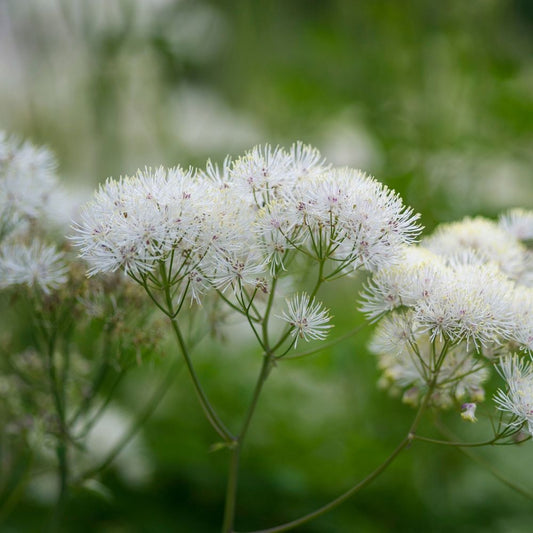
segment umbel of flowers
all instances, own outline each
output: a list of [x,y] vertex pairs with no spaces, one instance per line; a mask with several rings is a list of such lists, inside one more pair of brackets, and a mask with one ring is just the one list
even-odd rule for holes
[[[239,457],[263,385],[275,364],[303,341],[324,339],[332,326],[330,313],[316,297],[322,284],[362,269],[373,272],[398,263],[402,258],[404,248],[413,242],[421,229],[417,222],[419,216],[406,206],[395,192],[360,171],[348,168],[335,168],[327,164],[316,149],[296,142],[289,150],[267,146],[256,147],[234,161],[226,159],[220,167],[209,162],[205,169],[162,168],[139,170],[135,176],[107,180],[83,209],[72,239],[89,265],[89,276],[121,270],[143,287],[153,302],[169,319],[206,417],[231,453],[223,531],[232,531],[235,512]],[[261,371],[242,427],[236,434],[224,424],[200,383],[189,350],[180,314],[191,305],[208,302],[212,295],[245,317],[263,354]]]
[[268,290],[268,283],[282,271],[297,252],[319,261],[334,260],[336,275],[362,267],[372,270],[397,261],[403,244],[411,242],[420,230],[413,213],[394,192],[361,172],[347,168],[335,169],[325,163],[316,149],[297,143],[288,152],[280,148],[257,147],[233,162],[227,159],[221,168],[209,163],[205,170],[175,168],[138,171],[137,175],[116,180],[110,179],[97,192],[94,201],[86,206],[74,240],[90,265],[90,274],[121,269],[135,278],[151,277],[163,261],[167,265],[173,284],[187,286],[195,300],[209,288],[225,290],[230,287],[238,293],[244,288]]
[[130,437],[125,429],[120,444],[112,444],[106,434],[107,457],[97,454],[94,438],[102,424],[115,410],[113,403],[116,386],[141,359],[156,353],[159,331],[150,309],[138,304],[145,300],[145,293],[120,273],[88,279],[85,275],[86,265],[72,257],[64,238],[58,238],[68,228],[61,228],[57,215],[57,201],[61,200],[61,209],[68,213],[71,207],[57,180],[55,159],[50,151],[0,132],[0,303],[2,322],[0,329],[0,415],[2,464],[0,478],[0,529],[17,501],[24,495],[27,482],[35,486],[54,469],[56,476],[46,481],[46,497],[55,499],[55,508],[51,518],[50,531],[59,530],[72,486],[80,487],[125,446]]
[[[104,407],[111,401],[114,385],[103,395],[102,375],[119,381],[142,350],[154,352],[154,333],[143,336],[138,332],[153,332],[155,323],[139,298],[148,297],[165,316],[184,359],[204,414],[222,441],[214,447],[231,453],[222,532],[234,532],[240,456],[263,386],[278,361],[319,352],[323,346],[300,351],[303,342],[325,340],[333,327],[331,313],[318,298],[322,284],[364,269],[369,277],[358,305],[371,322],[378,322],[370,346],[384,372],[380,383],[403,395],[404,401],[418,408],[411,426],[393,452],[375,470],[330,503],[296,520],[266,530],[272,532],[291,530],[336,507],[372,481],[414,440],[452,446],[474,446],[517,443],[533,433],[533,280],[533,212],[515,208],[496,222],[479,217],[442,225],[418,244],[414,242],[420,231],[417,215],[404,205],[396,193],[356,169],[331,167],[313,147],[297,143],[288,149],[257,146],[233,162],[228,157],[220,167],[209,162],[205,169],[162,168],[139,170],[135,176],[106,180],[82,211],[71,239],[88,265],[89,280],[82,279],[75,261],[50,243],[43,223],[56,180],[54,158],[47,150],[0,135],[0,289],[24,294],[41,343],[28,347],[27,354],[9,356],[23,378],[30,376],[27,366],[46,387],[21,389],[10,376],[0,376],[10,400],[0,410],[0,418],[12,411],[23,421],[22,405],[47,406],[52,416],[43,430],[56,449],[59,490],[53,524],[59,529],[71,486],[79,486],[105,469],[127,442],[129,431],[100,465],[80,469],[74,456],[97,418],[92,411],[101,396]],[[224,316],[219,307],[244,317],[261,354],[261,369],[245,415],[238,432],[224,423],[202,386],[190,352],[188,310],[196,312],[204,307],[213,327]],[[462,419],[472,422],[489,415],[494,433],[488,440],[472,444],[421,436],[418,428],[425,410],[462,406]],[[494,397],[497,418],[486,409],[475,412],[485,396],[485,384],[493,373],[505,381]],[[71,353],[78,331],[88,330],[101,336],[102,354],[98,353],[97,342],[83,348],[91,354]],[[87,379],[75,364],[78,359],[94,378],[81,395],[77,385]],[[159,390],[167,390],[179,366],[175,364]],[[141,413],[134,427],[139,428],[145,415]],[[127,306],[128,327],[123,312]]]
[[[420,244],[413,243],[421,230],[417,216],[393,191],[356,169],[331,167],[313,147],[297,143],[288,150],[260,145],[234,161],[227,158],[220,167],[209,162],[205,169],[161,168],[140,170],[135,176],[108,180],[84,208],[73,239],[89,266],[88,275],[122,270],[145,290],[153,302],[169,319],[206,417],[231,454],[223,527],[225,533],[234,531],[240,453],[264,384],[275,364],[303,341],[324,340],[332,327],[330,313],[316,297],[322,284],[362,269],[371,273],[359,306],[371,321],[379,321],[371,346],[384,373],[381,382],[403,392],[404,401],[419,407],[409,431],[388,459],[362,482],[316,512],[268,531],[287,531],[337,506],[380,474],[415,438],[446,445],[452,443],[418,436],[417,431],[424,410],[463,404],[462,418],[475,422],[477,404],[485,398],[484,385],[494,367],[507,383],[494,398],[502,416],[494,426],[494,436],[484,444],[492,444],[533,428],[533,370],[525,355],[533,349],[533,256],[528,246],[533,235],[532,213],[515,209],[496,222],[478,218],[442,226]],[[241,429],[235,433],[224,424],[199,382],[178,315],[189,305],[206,303],[213,296],[245,317],[263,355],[261,370]],[[281,321],[282,329],[271,327],[272,318]],[[275,313],[280,295],[285,309]]]
[[371,320],[380,320],[370,347],[379,356],[379,365],[383,371],[382,384],[404,392],[403,401],[417,405],[427,391],[431,388],[431,403],[438,407],[448,407],[464,401],[464,418],[473,421],[476,404],[485,398],[484,385],[493,366],[504,379],[508,388],[499,390],[495,398],[498,408],[508,415],[507,423],[502,427],[502,436],[524,428],[531,436],[533,425],[533,374],[529,360],[533,347],[533,257],[527,243],[533,235],[533,219],[530,212],[515,209],[496,222],[480,217],[442,225],[418,246],[405,247],[403,259],[397,264],[381,269],[369,282],[363,295],[362,309]]
[[45,148],[35,146],[27,141],[23,142],[0,131],[0,288],[16,285],[25,285],[40,288],[46,293],[63,285],[66,281],[66,266],[63,260],[63,254],[52,244],[45,243],[42,238],[43,228],[49,209],[49,199],[57,186],[56,165],[55,156]]

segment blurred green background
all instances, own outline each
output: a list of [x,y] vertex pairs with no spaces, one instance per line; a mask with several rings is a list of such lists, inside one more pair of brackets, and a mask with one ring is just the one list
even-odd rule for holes
[[[0,128],[49,146],[57,155],[63,184],[70,192],[73,204],[57,208],[70,212],[106,177],[132,173],[146,165],[203,165],[208,157],[221,162],[226,154],[238,155],[256,143],[289,144],[298,139],[317,146],[332,163],[362,168],[398,191],[421,216],[428,231],[438,223],[476,214],[492,216],[512,206],[533,208],[533,3],[528,0],[426,1],[358,0],[0,0]],[[377,388],[378,370],[364,347],[371,327],[359,335],[319,356],[279,365],[267,385],[244,453],[236,529],[241,531],[271,526],[300,516],[335,497],[378,464],[403,436],[413,414],[411,409]],[[134,452],[101,478],[112,496],[104,497],[86,491],[77,493],[68,510],[67,530],[115,532],[217,531],[221,520],[228,456],[225,451],[209,452],[216,438],[203,418],[184,371],[145,428]],[[334,512],[298,530],[304,532],[530,532],[533,515],[533,504],[494,480],[491,475],[457,451],[417,443],[374,484]],[[232,426],[239,427],[261,359],[243,329],[234,329],[231,343],[205,341],[194,355],[206,388]],[[136,411],[164,374],[173,354],[137,369],[120,390],[112,430]],[[528,446],[478,451],[478,455],[512,478],[532,487],[533,449]],[[6,531],[37,531],[48,512],[46,480],[29,492],[4,525]],[[351,279],[321,294],[336,316],[336,334],[341,334],[362,320],[355,307],[360,283]],[[444,415],[465,438],[477,439],[490,433],[487,420],[467,428],[455,411]]]

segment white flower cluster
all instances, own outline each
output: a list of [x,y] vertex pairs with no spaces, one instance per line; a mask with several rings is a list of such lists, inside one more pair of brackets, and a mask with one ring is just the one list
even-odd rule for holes
[[334,259],[339,272],[363,266],[372,270],[396,261],[402,245],[411,242],[419,231],[416,214],[404,206],[397,195],[373,179],[353,169],[333,169],[325,163],[316,149],[298,142],[288,150],[266,146],[255,147],[234,162],[226,158],[221,169],[209,162],[205,170],[162,169],[138,171],[137,176],[107,181],[98,191],[93,201],[85,207],[73,239],[90,265],[90,274],[121,269],[135,277],[149,276],[162,261],[171,266],[173,283],[183,282],[195,299],[209,286],[222,290],[231,287],[237,291],[249,285],[266,289],[269,275],[282,272],[290,254],[299,251],[320,261]]
[[56,187],[55,158],[47,148],[36,147],[29,142],[21,142],[12,138],[8,138],[4,132],[0,132],[0,289],[18,285],[25,285],[31,288],[38,288],[46,294],[62,285],[67,279],[63,254],[53,245],[46,245],[36,233],[42,231],[39,224],[29,224],[45,214],[49,197]]
[[494,264],[477,261],[475,256],[461,257],[462,262],[454,260],[448,261],[424,248],[412,246],[404,250],[404,261],[400,264],[380,270],[368,284],[364,293],[361,309],[372,319],[378,318],[388,311],[403,307],[412,309],[419,330],[430,335],[431,339],[445,339],[453,343],[465,341],[476,346],[486,346],[510,338],[515,323],[512,311],[514,303],[513,296],[519,294],[515,286]]
[[510,278],[520,283],[529,285],[533,284],[533,267],[528,250],[521,240],[526,240],[529,232],[533,235],[533,214],[523,210],[514,210],[502,217],[500,223],[481,217],[469,218],[453,223],[440,225],[431,237],[425,238],[422,244],[433,252],[445,257],[452,257],[469,252],[474,252],[482,262],[495,262],[501,271]]
[[512,235],[517,239],[521,241],[529,241],[533,240],[533,211],[529,211],[521,208],[515,208],[500,217],[499,224],[503,230]]
[[498,369],[507,384],[507,391],[499,390],[495,396],[495,400],[500,410],[511,413],[512,418],[508,425],[516,428],[520,428],[525,424],[530,435],[533,435],[533,368],[531,363],[531,359],[527,361],[515,354],[514,355],[503,358]]
[[[403,258],[399,263],[380,269],[368,283],[362,295],[361,308],[372,321],[382,319],[370,348],[378,355],[386,384],[402,388],[415,387],[417,391],[428,385],[436,375],[434,404],[444,407],[450,404],[450,399],[462,400],[465,395],[477,402],[483,395],[482,384],[488,375],[481,365],[487,366],[497,356],[503,356],[517,350],[533,350],[533,289],[529,286],[533,276],[533,265],[529,258],[530,250],[518,239],[527,240],[532,214],[522,210],[516,210],[501,219],[500,224],[482,218],[466,219],[461,222],[441,226],[418,246],[404,246]],[[442,351],[444,356],[437,366],[427,358]]]
[[25,285],[31,288],[35,287],[40,289],[46,294],[64,284],[67,280],[67,273],[68,269],[64,261],[64,254],[58,251],[54,245],[46,245],[36,240],[29,245],[21,243],[7,244],[0,246],[0,289],[15,285]]
[[437,375],[435,389],[431,397],[432,404],[442,407],[448,407],[467,398],[475,402],[483,401],[484,395],[483,384],[488,376],[488,371],[478,359],[471,357],[465,342],[459,342],[448,348],[443,359],[439,362],[439,356],[444,350],[444,342],[439,339],[433,339],[415,322],[413,311],[402,313],[390,314],[383,319],[378,326],[371,342],[370,349],[379,356],[379,366],[383,373],[380,384],[393,390],[406,389],[403,396],[404,403],[417,404],[428,383]]
[[56,162],[52,153],[46,148],[34,146],[28,141],[22,143],[15,139],[7,137],[4,132],[0,131],[0,238],[8,234],[19,224],[23,221],[36,218],[42,214],[49,196],[56,184]]

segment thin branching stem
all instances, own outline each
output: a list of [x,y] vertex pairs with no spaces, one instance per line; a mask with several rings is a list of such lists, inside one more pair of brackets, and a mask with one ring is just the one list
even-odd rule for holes
[[322,344],[318,347],[301,352],[291,355],[286,355],[282,357],[278,357],[275,359],[282,361],[287,361],[296,360],[316,354],[322,351],[330,348],[353,336],[362,330],[367,324],[366,322],[352,329],[346,333],[328,342]]
[[[497,479],[517,493],[533,501],[533,491],[511,480],[486,460],[469,450],[462,447],[455,448],[461,453],[481,466],[490,473]],[[436,425],[440,432],[445,436],[456,441],[454,434],[441,422],[437,420]]]
[[291,530],[307,523],[325,514],[339,506],[373,481],[388,468],[406,447],[413,441],[422,416],[427,408],[430,397],[436,384],[435,380],[428,390],[418,410],[406,436],[400,442],[389,456],[373,471],[364,478],[342,494],[327,504],[316,510],[290,522],[270,528],[254,531],[251,533],[279,533]]
[[228,443],[232,442],[235,438],[225,426],[219,417],[211,403],[210,403],[197,375],[193,364],[184,338],[178,323],[170,292],[171,290],[168,280],[165,264],[161,261],[160,266],[160,272],[164,294],[166,307],[164,312],[168,316],[182,354],[191,378],[200,404],[208,421],[221,438]]
[[81,474],[74,480],[73,484],[78,485],[104,471],[117,457],[128,443],[138,432],[157,407],[166,393],[174,382],[178,372],[183,366],[176,360],[168,370],[164,379],[154,392],[144,408],[132,423],[128,431],[126,431],[108,454],[106,458],[97,466],[90,469]]

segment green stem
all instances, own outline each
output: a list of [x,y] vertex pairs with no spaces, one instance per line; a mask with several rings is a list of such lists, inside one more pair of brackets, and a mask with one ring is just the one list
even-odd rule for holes
[[318,292],[319,289],[324,280],[323,276],[325,263],[325,260],[321,259],[319,263],[319,269],[315,286],[309,297],[309,301],[312,302]]
[[277,277],[274,277],[272,283],[271,288],[264,315],[262,321],[262,326],[263,346],[268,347],[268,324],[274,300],[275,293],[277,284]]
[[64,383],[60,383],[58,377],[55,366],[54,355],[56,343],[56,336],[55,332],[51,332],[48,338],[47,347],[48,375],[59,427],[58,428],[57,436],[56,453],[58,461],[58,469],[59,491],[58,497],[52,520],[51,527],[52,531],[58,530],[63,514],[68,492],[68,467],[67,432],[65,413]]
[[441,445],[456,447],[480,447],[485,446],[496,445],[498,438],[494,438],[490,440],[486,441],[467,443],[469,442],[459,442],[443,440],[435,439],[421,436],[417,435],[413,435],[413,440],[415,440]]
[[358,483],[338,497],[322,507],[300,518],[282,525],[270,528],[255,531],[252,533],[277,533],[290,530],[309,522],[321,516],[335,508],[350,498],[354,494],[369,484],[383,472],[396,458],[411,441],[407,435],[399,444],[384,462],[380,466]]
[[221,438],[226,442],[234,442],[235,438],[225,426],[218,416],[203,390],[191,360],[181,331],[175,318],[171,318],[170,321],[175,334],[192,381],[200,404],[208,421]]
[[243,443],[256,409],[263,386],[271,370],[274,359],[274,351],[270,348],[268,334],[268,322],[273,304],[277,281],[277,277],[274,277],[262,322],[262,339],[259,339],[261,346],[265,349],[261,370],[257,380],[252,399],[247,411],[240,433],[234,441],[233,445],[228,477],[224,515],[222,530],[223,533],[232,533],[234,525],[240,458]]
[[160,273],[165,300],[166,308],[162,309],[169,319],[185,362],[200,404],[208,421],[221,438],[227,443],[232,443],[235,439],[225,426],[209,401],[202,387],[191,360],[185,340],[182,334],[176,319],[177,313],[174,308],[171,292],[171,288],[164,262],[160,262]]
[[89,419],[85,422],[83,427],[81,431],[76,435],[76,439],[84,438],[88,434],[99,419],[110,403],[114,397],[114,393],[121,382],[126,373],[125,369],[122,369],[112,384],[103,401],[95,410],[91,415]]
[[492,474],[494,477],[517,493],[522,495],[530,500],[533,500],[533,492],[529,489],[522,486],[510,480],[503,474],[498,470],[492,466],[489,462],[482,459],[471,452],[462,448],[458,448],[458,451],[470,458],[472,460],[480,465]]
[[73,483],[77,485],[88,479],[93,477],[107,468],[121,452],[129,441],[133,438],[156,408],[170,387],[174,382],[177,374],[181,367],[177,359],[167,372],[166,377],[155,391],[143,410],[127,431],[112,449],[105,460],[98,466],[90,469],[80,475]]
[[406,436],[400,442],[391,454],[376,469],[355,485],[335,499],[322,507],[296,520],[271,528],[254,531],[253,533],[278,533],[290,530],[313,520],[327,513],[343,503],[360,490],[369,484],[388,468],[388,467],[406,447],[412,443],[416,436],[415,434],[423,414],[427,408],[429,404],[430,397],[436,385],[436,375],[434,379],[430,384],[427,392],[418,410]]
[[236,497],[237,492],[241,445],[238,441],[232,450],[226,491],[226,496],[222,529],[222,533],[232,533],[233,531],[235,517]]
[[69,427],[73,427],[83,414],[85,414],[89,409],[99,390],[105,379],[110,366],[109,362],[111,351],[110,349],[111,343],[109,328],[106,328],[103,338],[103,346],[102,350],[103,354],[102,361],[94,375],[90,388],[80,405],[74,414],[70,419],[69,423]]
[[300,359],[317,353],[324,350],[334,346],[347,339],[351,337],[363,329],[367,324],[366,322],[362,324],[342,335],[326,343],[321,344],[319,347],[297,353],[293,355],[279,357],[275,358],[280,361],[284,361]]
[[[487,461],[479,457],[469,450],[458,447],[457,450],[464,455],[480,465],[493,475],[494,477],[517,493],[533,501],[533,491],[520,485],[509,479]],[[455,439],[455,435],[439,421],[436,421],[436,426],[443,435],[449,438]]]
[[227,486],[224,516],[222,531],[224,533],[232,533],[234,524],[236,500],[238,481],[238,475],[241,452],[244,440],[254,414],[264,384],[271,370],[273,358],[272,355],[266,354],[263,359],[263,363],[261,369],[254,391],[253,396],[244,420],[243,425],[232,450]]
[[[325,260],[320,260],[319,267],[319,271],[317,276],[317,280],[313,289],[308,300],[312,303],[321,285],[324,281],[323,275]],[[289,336],[293,328],[292,327],[288,327],[271,350],[272,353],[274,353],[282,346],[285,341]],[[284,358],[292,346],[292,343],[287,350],[275,359],[280,359]],[[267,309],[269,312],[272,303],[273,302],[269,301],[269,305]],[[269,316],[265,315],[267,321],[268,317]]]

